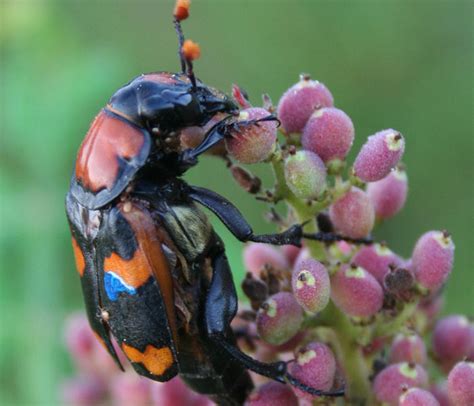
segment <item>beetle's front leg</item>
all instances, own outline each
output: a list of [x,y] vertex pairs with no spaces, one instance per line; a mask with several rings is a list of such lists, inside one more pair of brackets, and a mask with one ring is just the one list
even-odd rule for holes
[[229,118],[233,116],[228,116],[214,125],[206,134],[204,139],[196,148],[187,149],[180,154],[179,161],[180,165],[182,165],[184,170],[186,170],[190,167],[194,166],[197,162],[198,156],[205,152],[214,146],[219,142],[224,139],[226,132],[226,124]]

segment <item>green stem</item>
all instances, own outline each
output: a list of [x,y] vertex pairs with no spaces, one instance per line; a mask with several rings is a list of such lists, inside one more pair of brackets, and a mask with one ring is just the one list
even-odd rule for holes
[[350,400],[351,404],[369,404],[371,390],[369,382],[369,371],[360,346],[357,342],[356,330],[350,321],[331,301],[324,311],[325,317],[329,320],[337,341],[336,345],[339,357],[338,358],[343,361],[343,367],[346,379],[346,397]]
[[[368,377],[369,373],[361,349],[357,342],[357,330],[350,321],[331,301],[324,311],[315,320],[331,328],[334,333],[334,346],[339,355],[338,359],[343,360],[346,379],[346,397],[356,404],[368,404],[370,397],[370,386]],[[276,200],[285,199],[295,212],[299,222],[311,221],[307,226],[307,232],[317,232],[315,217],[317,213],[330,203],[326,201],[320,204],[309,206],[295,196],[286,184],[283,161],[278,151],[271,160],[276,181],[275,192]],[[323,243],[316,241],[307,241],[306,245],[309,249],[312,257],[321,260],[325,260],[325,248]],[[312,318],[307,323],[312,324]]]
[[418,300],[408,303],[406,303],[402,309],[395,318],[391,320],[383,322],[377,322],[374,331],[373,338],[380,337],[391,336],[400,331],[406,322],[413,314],[416,309],[418,302]]

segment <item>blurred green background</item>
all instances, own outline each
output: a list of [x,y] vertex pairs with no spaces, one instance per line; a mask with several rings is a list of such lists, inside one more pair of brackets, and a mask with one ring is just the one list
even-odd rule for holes
[[[185,34],[202,45],[202,57],[195,65],[200,79],[228,92],[233,82],[243,86],[257,105],[262,92],[268,92],[276,102],[284,90],[295,82],[300,72],[308,72],[331,88],[337,105],[351,115],[357,131],[352,157],[369,134],[388,126],[401,130],[407,139],[406,161],[410,185],[409,200],[402,214],[382,226],[375,235],[406,257],[417,238],[425,230],[445,228],[452,232],[456,246],[455,270],[448,285],[446,311],[473,314],[473,166],[473,2],[467,1],[357,1],[194,0],[191,19],[185,22]],[[56,384],[70,372],[70,364],[62,342],[62,321],[72,309],[82,309],[82,298],[72,256],[63,203],[75,154],[92,118],[116,89],[141,72],[157,70],[177,70],[176,39],[170,19],[173,2],[156,0],[80,1],[1,0],[1,118],[0,176],[1,198],[1,264],[0,405],[56,405]],[[213,188],[236,203],[259,232],[272,230],[262,217],[264,207],[235,186],[220,160],[205,158],[187,177],[191,183]],[[226,242],[237,280],[242,276],[241,246],[215,221]],[[268,181],[266,167],[257,171]]]

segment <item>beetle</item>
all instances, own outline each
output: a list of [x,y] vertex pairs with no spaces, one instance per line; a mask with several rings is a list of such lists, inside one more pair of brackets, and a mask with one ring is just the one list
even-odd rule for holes
[[[275,380],[292,384],[314,395],[341,396],[343,391],[323,392],[302,383],[288,373],[284,362],[262,363],[248,356],[238,348],[230,324],[237,311],[237,296],[223,242],[213,229],[199,205],[206,207],[218,217],[237,239],[243,242],[250,241],[279,245],[290,244],[300,245],[303,237],[329,241],[342,238],[330,233],[304,234],[301,225],[296,225],[279,234],[256,235],[239,211],[232,203],[213,191],[189,185],[180,176],[196,164],[199,156],[227,136],[234,128],[238,106],[223,93],[204,84],[193,76],[192,63],[181,55],[182,73],[159,72],[140,75],[116,91],[94,120],[79,149],[66,200],[66,210],[71,232],[76,265],[80,278],[88,317],[92,330],[119,366],[123,369],[112,341],[113,337],[138,374],[157,381],[167,381],[178,374],[196,391],[208,395],[220,405],[242,405],[253,386],[247,369]],[[183,150],[173,142],[186,127],[205,125],[220,112],[226,116],[210,128],[201,144],[194,148]],[[179,21],[175,20],[181,46],[183,37]],[[255,120],[238,125],[256,125]],[[274,120],[273,115],[264,119]]]

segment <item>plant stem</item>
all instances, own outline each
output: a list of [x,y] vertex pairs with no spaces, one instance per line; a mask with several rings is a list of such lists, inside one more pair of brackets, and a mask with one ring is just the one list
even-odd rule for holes
[[[368,377],[369,373],[360,347],[357,342],[357,330],[350,321],[331,301],[317,319],[332,329],[335,342],[332,343],[339,354],[339,359],[343,361],[346,380],[346,397],[354,404],[368,404],[370,399],[370,385]],[[311,206],[307,205],[293,194],[286,184],[284,173],[284,167],[281,155],[277,153],[272,160],[273,169],[276,181],[275,192],[276,199],[285,199],[288,204],[295,212],[299,222],[303,223],[310,220],[306,231],[317,232],[317,227],[315,217],[318,212],[327,206],[329,202]],[[316,241],[307,241],[306,245],[309,249],[312,257],[319,260],[325,260],[325,247],[323,243]]]

